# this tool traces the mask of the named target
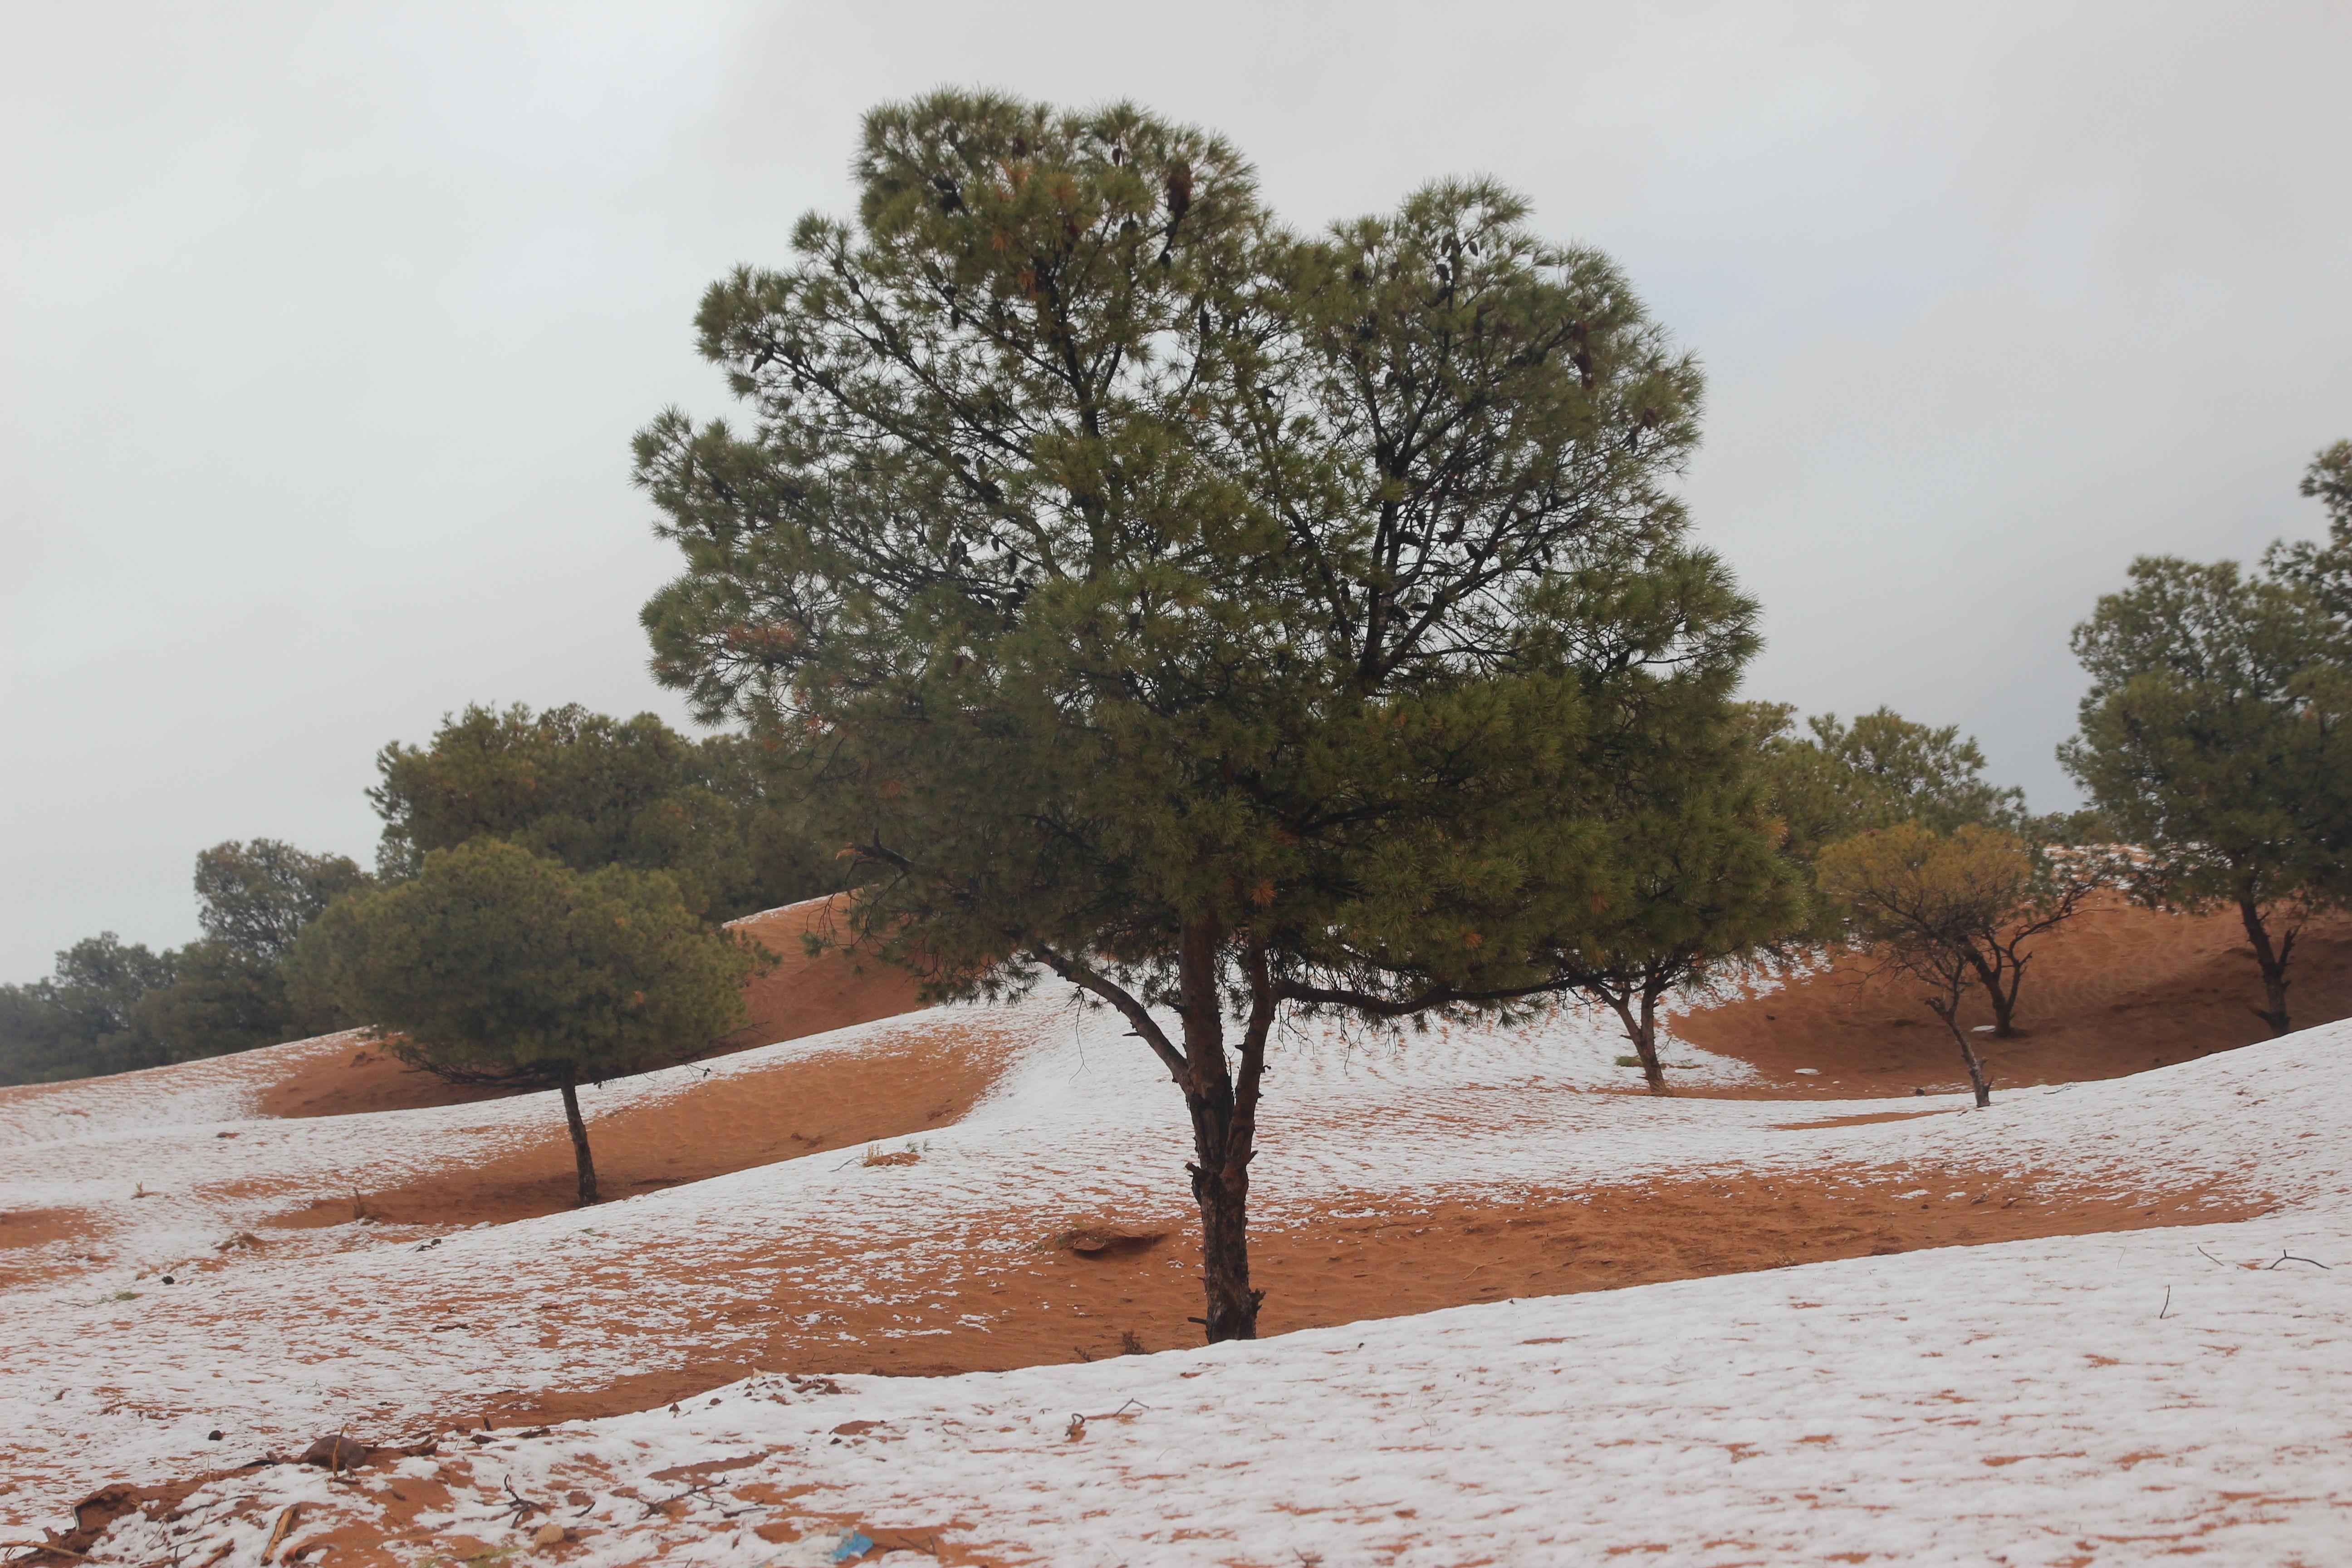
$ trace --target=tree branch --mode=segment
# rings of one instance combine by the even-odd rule
[[[1186,1059],[1142,1003],[1125,989],[1079,959],[1061,954],[1041,944],[1031,942],[1024,947],[1027,955],[1045,964],[1063,978],[1097,996],[1118,1009],[1131,1024],[1137,1036],[1152,1049],[1180,1085],[1188,1082]]]

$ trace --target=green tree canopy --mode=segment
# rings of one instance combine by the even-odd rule
[[[297,933],[338,894],[364,884],[365,875],[346,857],[310,854],[275,839],[215,845],[197,855],[194,879],[203,940],[159,953],[106,932],[58,953],[52,976],[27,985],[0,987],[0,1083],[56,1080],[125,1071],[219,1055],[332,1030],[343,1022],[331,1006],[288,990],[279,965]]]
[[[2132,563],[2126,590],[2105,596],[2073,634],[2074,650],[2091,677],[2076,735],[2060,749],[2060,762],[2084,786],[2116,833],[2144,858],[2129,864],[2128,884],[2144,902],[2194,911],[2224,905],[2237,909],[2262,973],[2266,1005],[2255,1010],[2279,1034],[2288,1031],[2288,970],[2299,932],[2313,909],[2347,896],[2347,819],[2352,819],[2352,689],[2324,606],[2294,583],[2244,575],[2232,562],[2200,564],[2171,557],[2144,557]]]
[[[1942,833],[1968,825],[2016,827],[2024,821],[2022,791],[1992,784],[1982,776],[1986,763],[1973,738],[1961,736],[1957,726],[1932,727],[1915,722],[1884,707],[1843,723],[1832,712],[1807,719],[1805,734],[1794,732],[1794,709],[1786,704],[1748,704],[1760,747],[1770,806],[1783,826],[1785,852],[1801,864],[1811,865],[1825,845],[1866,830],[1910,821]]]
[[[2339,663],[2352,665],[2352,440],[2339,440],[2315,456],[2300,484],[2301,494],[2320,500],[2326,519],[2326,538],[2322,543],[2306,541],[2275,542],[2265,554],[2265,566],[2274,578],[2306,591],[2333,623],[2334,645],[2330,657]]]
[[[309,854],[284,841],[257,837],[248,843],[229,840],[199,853],[194,874],[200,924],[206,938],[259,964],[273,965],[283,959],[302,930],[337,897],[364,885],[369,879],[347,856]]]
[[[1678,737],[1716,716],[1753,641],[1752,612],[1716,558],[1693,547],[1669,483],[1695,441],[1700,380],[1603,256],[1539,239],[1519,198],[1486,181],[1429,185],[1391,213],[1302,238],[1276,224],[1230,143],[1123,104],[1076,114],[987,94],[941,93],[866,117],[854,219],[803,218],[788,270],[741,269],[709,290],[697,319],[701,346],[750,410],[744,429],[664,413],[637,439],[637,468],[688,567],[645,608],[657,672],[710,720],[742,719],[803,775],[822,833],[867,868],[856,925],[951,994],[1016,984],[1049,968],[1119,1010],[1181,1089],[1192,1123],[1211,1339],[1255,1333],[1244,1214],[1267,1036],[1283,1013],[1329,1007],[1378,1017],[1512,1003],[1573,984],[1565,959],[1593,920],[1612,817],[1676,766]]]
[[[502,710],[473,705],[444,722],[428,746],[387,745],[376,759],[382,782],[368,793],[384,823],[379,862],[395,875],[413,869],[425,853],[486,837],[504,838],[583,871],[611,866],[673,874],[690,909],[723,920],[839,889],[841,868],[816,857],[790,807],[771,795],[757,747],[736,735],[690,741],[646,712],[624,721],[570,704],[536,713],[520,703]]]
[[[669,874],[606,867],[584,876],[504,839],[479,837],[454,849],[429,851],[415,876],[341,900],[300,940],[294,963],[314,973],[403,1058],[453,1079],[560,1089],[575,1151],[581,1204],[597,1201],[594,1170],[576,1092],[578,1083],[643,1069],[691,1054],[742,1023],[741,982],[754,965],[751,949],[707,927],[688,909]]]
[[[1795,868],[1778,850],[1775,826],[1766,816],[1753,753],[1741,744],[1744,726],[1735,720],[1692,735],[1674,775],[1679,786],[1672,795],[1651,787],[1633,792],[1625,810],[1613,814],[1605,854],[1609,873],[1597,916],[1559,958],[1580,992],[1613,1011],[1633,1047],[1651,1093],[1667,1091],[1656,1038],[1658,1005],[1671,992],[1703,983],[1800,931],[1807,914],[1806,900]]]
[[[156,953],[142,944],[125,944],[110,931],[57,952],[52,975],[28,984],[0,986],[0,1084],[56,1081],[152,1066],[149,1043],[133,1031],[134,1014],[142,998],[171,984],[179,972],[179,952]]]

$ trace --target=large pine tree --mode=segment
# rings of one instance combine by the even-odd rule
[[[1700,381],[1603,256],[1539,241],[1518,198],[1483,181],[1429,185],[1393,213],[1300,238],[1275,223],[1230,144],[1123,105],[1076,114],[986,94],[942,93],[866,118],[856,219],[804,218],[786,271],[738,270],[704,298],[699,342],[750,410],[744,429],[666,413],[638,437],[637,468],[688,568],[646,607],[658,671],[712,720],[742,719],[808,776],[814,811],[867,872],[854,921],[950,995],[1017,984],[1050,969],[1119,1011],[1180,1087],[1192,1121],[1211,1340],[1254,1335],[1260,1296],[1248,1279],[1245,1204],[1267,1041],[1285,1013],[1333,1008],[1376,1018],[1514,1004],[1574,984],[1561,958],[1619,896],[1606,847],[1617,815],[1651,787],[1672,795],[1693,722],[1710,724],[1752,643],[1751,612],[1715,558],[1693,547],[1668,483],[1694,444]]]

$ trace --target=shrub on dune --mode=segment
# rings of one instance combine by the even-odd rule
[[[698,921],[667,874],[609,868],[583,876],[503,840],[483,839],[426,856],[415,878],[341,900],[300,939],[291,963],[310,980],[341,996],[398,1056],[451,1080],[559,1089],[574,1150],[581,1205],[598,1201],[596,1176],[576,1089],[580,1083],[646,1068],[693,1052],[741,1024],[741,982],[755,964],[754,949]]]

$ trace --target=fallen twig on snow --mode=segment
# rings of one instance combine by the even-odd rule
[[[2280,1258],[2266,1267],[2270,1269],[2274,1269],[2284,1262],[2290,1261],[2307,1263],[2328,1270],[2332,1267],[2322,1263],[2315,1259],[2290,1255],[2283,1249]]]
[[[281,1511],[269,1538],[261,1553],[262,1561],[266,1563],[273,1557],[289,1532],[299,1510],[299,1504],[290,1504]]]
[[[519,1524],[532,1511],[546,1513],[551,1511],[543,1504],[523,1499],[512,1489],[510,1477],[503,1480],[502,1485],[510,1500],[501,1510],[514,1515],[511,1523]]]
[[[1133,1412],[1148,1411],[1152,1408],[1131,1397],[1110,1413],[1082,1417],[1087,1420],[1122,1418]]]
[[[644,1518],[650,1518],[671,1503],[683,1500],[695,1495],[715,1489],[720,1483],[714,1481],[689,1488],[673,1496],[650,1502],[642,1502],[641,1506],[645,1509]]]

